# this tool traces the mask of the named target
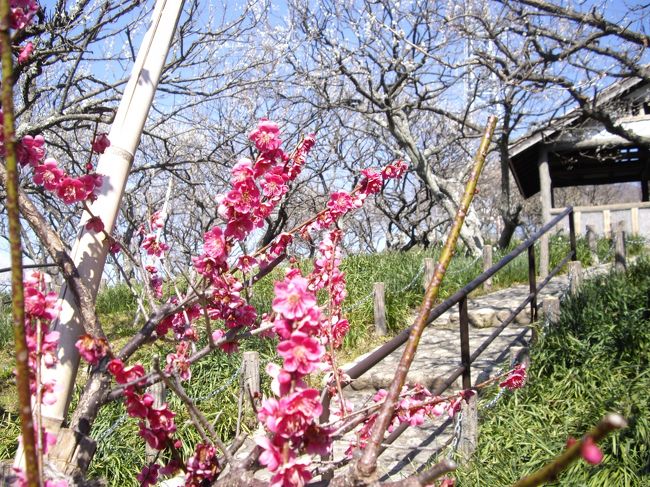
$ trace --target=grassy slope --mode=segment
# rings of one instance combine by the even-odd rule
[[[352,256],[343,260],[342,267],[347,276],[349,297],[343,306],[351,323],[351,329],[339,358],[339,363],[343,363],[381,343],[382,339],[372,336],[373,316],[372,288],[375,281],[385,281],[387,291],[386,301],[389,333],[393,334],[407,325],[413,309],[419,304],[422,294],[422,274],[418,275],[425,257],[437,257],[437,249],[428,251]],[[103,409],[92,434],[98,440],[98,451],[93,462],[92,473],[111,479],[111,485],[129,486],[135,485],[132,465],[142,465],[144,461],[144,446],[137,434],[137,422],[125,418],[122,404],[114,404]],[[216,396],[199,404],[210,420],[216,420],[216,426],[224,438],[231,438],[234,432],[238,394],[238,381],[226,384],[237,370],[241,361],[241,352],[231,356],[216,354],[193,368],[193,379],[188,387],[190,397],[201,397],[217,392]],[[133,320],[137,306],[127,287],[119,286],[103,291],[98,298],[98,312],[112,342],[123,343],[134,329]],[[4,380],[0,395],[0,458],[9,458],[13,453],[18,432],[12,412],[15,407],[11,376],[10,334],[2,334],[9,323],[0,322],[0,343],[7,352],[0,356],[0,380]],[[479,260],[466,257],[459,253],[452,263],[440,296],[446,297],[480,273],[482,265]],[[506,287],[514,282],[524,282],[527,278],[527,262],[524,254],[495,276],[494,283],[496,287]],[[273,280],[282,277],[282,271],[278,270],[255,285],[252,302],[260,310],[269,309],[272,296]],[[179,435],[187,446],[195,443],[198,437],[189,424],[183,408],[175,398],[170,398],[171,408],[178,412]],[[255,349],[260,351],[263,365],[274,358],[274,340],[257,340],[245,344],[243,349]],[[552,248],[552,261],[559,261],[569,247],[566,240],[557,239]],[[164,358],[169,346],[151,348],[139,355],[147,364],[151,355],[156,354]],[[582,242],[579,247],[581,260],[588,264],[588,258],[585,246]],[[606,256],[609,246],[605,241],[600,247],[601,259]]]
[[[650,327],[650,260],[642,260],[625,275],[604,276],[586,285],[580,295],[564,304],[560,321],[550,329],[533,350],[529,382],[525,388],[501,400],[496,408],[487,412],[481,423],[478,449],[475,462],[460,472],[459,486],[504,486],[537,469],[562,450],[569,436],[579,437],[606,413],[612,411],[622,413],[629,421],[629,427],[605,440],[602,445],[606,457],[600,466],[591,467],[581,461],[571,466],[554,485],[601,487],[650,486]]]

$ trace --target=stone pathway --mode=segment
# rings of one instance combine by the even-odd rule
[[[411,475],[442,452],[450,451],[447,447],[453,439],[454,421],[445,416],[434,421],[430,421],[419,427],[408,428],[380,457],[380,476],[397,479]],[[460,341],[458,327],[458,308],[454,307],[436,320],[424,332],[407,381],[420,383],[431,389],[440,381],[446,379],[453,370],[460,365]],[[529,292],[528,285],[518,285],[469,300],[468,305],[470,321],[470,353],[474,351],[512,311],[525,299]],[[527,346],[532,334],[530,326],[530,307],[528,306],[490,345],[472,365],[472,384],[480,383],[502,368],[508,368],[511,349]],[[404,349],[403,345],[344,390],[344,396],[355,408],[368,402],[378,389],[388,387],[392,381],[395,370]],[[561,298],[568,290],[570,284],[568,275],[555,276],[538,297],[540,314],[542,300],[550,296]],[[347,441],[336,442],[334,458],[339,458],[354,438],[350,437]],[[584,272],[584,277],[608,271],[608,264],[590,268]],[[355,362],[345,365],[345,370],[364,358],[367,354],[357,358]],[[460,390],[460,378],[452,388]]]

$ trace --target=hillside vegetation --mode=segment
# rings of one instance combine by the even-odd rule
[[[340,267],[346,273],[348,294],[344,307],[352,326],[344,343],[338,362],[342,364],[386,340],[374,335],[372,290],[374,282],[381,281],[386,284],[386,310],[390,336],[407,326],[423,295],[422,276],[424,257],[437,258],[439,246],[426,251],[392,252],[370,255],[347,256]],[[240,387],[238,373],[242,351],[255,350],[260,352],[262,370],[269,361],[276,360],[274,339],[256,339],[243,343],[238,353],[228,355],[221,353],[214,354],[192,367],[193,380],[187,384],[189,396],[198,400],[198,405],[222,437],[228,440],[235,436]],[[145,462],[144,443],[138,435],[137,422],[126,417],[123,404],[115,403],[103,409],[91,433],[98,442],[98,449],[91,467],[91,475],[108,478],[113,486],[135,486],[134,469],[138,470]],[[0,325],[0,424],[0,458],[10,458],[14,452],[19,431],[15,414],[15,397],[12,375],[12,340],[9,319],[5,308]],[[137,308],[136,300],[126,285],[119,285],[104,289],[97,298],[97,309],[108,336],[118,349],[138,326],[133,323]],[[441,298],[445,298],[482,272],[482,260],[465,256],[460,248],[451,265],[441,291]],[[528,264],[525,252],[497,274],[493,281],[495,288],[506,287],[516,282],[527,282]],[[261,311],[270,309],[274,281],[281,278],[283,270],[278,269],[255,286],[251,302]],[[179,437],[187,448],[199,439],[181,402],[172,395],[167,395],[172,409],[178,412]],[[569,248],[567,239],[559,236],[552,239],[551,264],[563,258]],[[162,360],[171,349],[171,344],[160,344],[135,357],[148,364],[152,355],[158,355]],[[598,245],[601,261],[611,257],[611,242],[604,240]],[[591,262],[584,241],[578,241],[579,257],[586,266]],[[640,241],[630,241],[629,250],[637,253],[642,246]],[[255,423],[249,419],[242,424],[243,432],[253,428]],[[495,264],[505,252],[498,252],[494,257]],[[303,262],[305,273],[311,270],[308,262]],[[83,384],[83,370],[78,383]]]
[[[459,486],[505,486],[543,466],[545,462],[563,450],[569,436],[580,437],[607,412],[618,412],[627,418],[630,427],[609,437],[600,444],[605,455],[601,465],[591,467],[582,461],[572,465],[553,485],[576,487],[642,487],[650,484],[650,261],[646,258],[639,261],[625,274],[613,274],[596,278],[585,285],[578,296],[563,303],[561,318],[543,333],[539,342],[532,350],[528,385],[498,401],[498,406],[485,412],[480,424],[479,443],[475,461],[459,473]]]

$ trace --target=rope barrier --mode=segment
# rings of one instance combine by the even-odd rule
[[[231,385],[243,371],[243,364],[240,364],[239,368],[221,385],[206,395],[193,398],[191,398],[195,405],[218,395]],[[129,417],[127,414],[122,414],[107,430],[99,434],[99,435],[96,439],[97,444],[105,440],[113,434]]]

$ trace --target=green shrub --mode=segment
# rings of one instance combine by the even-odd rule
[[[599,466],[590,466],[581,461],[574,464],[553,485],[598,487],[650,486],[650,402],[647,397],[650,386],[650,325],[648,303],[650,288],[650,261],[642,260],[626,274],[612,274],[598,278],[586,284],[578,296],[563,303],[560,321],[550,327],[533,350],[527,387],[501,399],[495,409],[485,412],[480,427],[479,443],[475,460],[457,473],[460,486],[505,486],[538,469],[563,450],[568,436],[580,437],[607,412],[618,412],[629,420],[628,428],[612,435],[600,444],[606,457]]]

